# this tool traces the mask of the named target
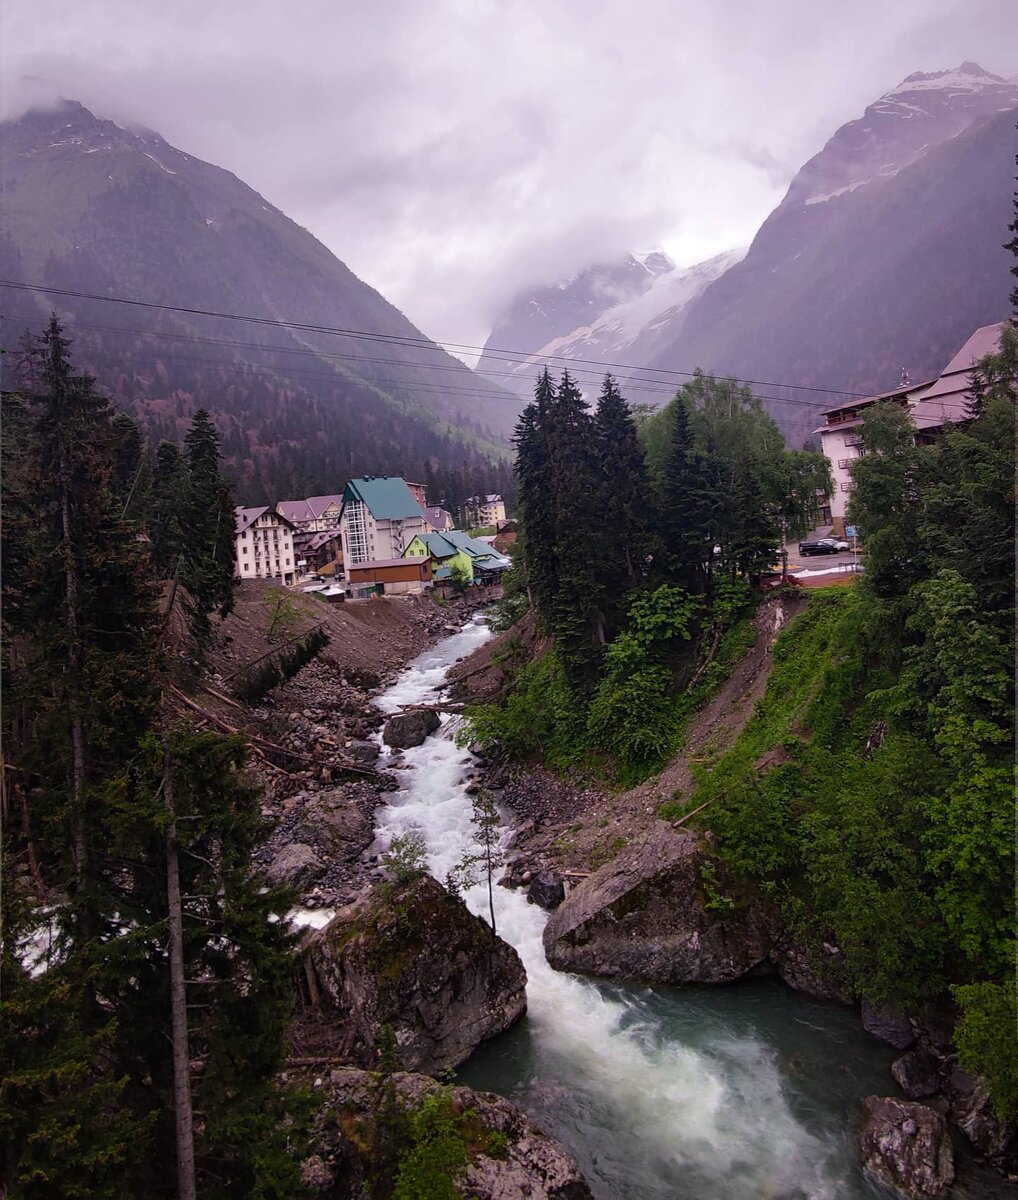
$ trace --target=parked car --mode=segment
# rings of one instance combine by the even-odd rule
[[[806,556],[838,553],[849,550],[849,544],[845,541],[833,538],[826,538],[813,541],[800,542],[798,548],[801,555]]]

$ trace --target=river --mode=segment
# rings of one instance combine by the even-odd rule
[[[599,1200],[859,1200],[883,1196],[864,1179],[855,1161],[849,1134],[856,1105],[863,1095],[895,1093],[888,1067],[894,1052],[863,1032],[852,1012],[812,1001],[769,979],[714,989],[617,987],[554,971],[545,962],[541,936],[547,915],[518,892],[495,888],[497,932],[516,947],[527,969],[528,1015],[516,1028],[477,1051],[460,1075],[465,1084],[511,1097],[573,1152]],[[425,838],[431,872],[441,880],[473,845],[470,801],[462,776],[472,757],[453,742],[454,717],[436,734],[403,754],[399,789],[375,815],[380,842],[414,829]],[[451,663],[475,650],[491,635],[481,618],[420,656],[376,702],[388,713],[405,704],[435,701]],[[472,910],[487,916],[487,893],[479,886],[465,897]]]

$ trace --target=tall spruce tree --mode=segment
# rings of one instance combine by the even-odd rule
[[[654,517],[650,483],[632,415],[612,376],[608,373],[604,380],[594,418],[596,469],[598,480],[597,502],[601,515],[599,583],[611,638],[619,631],[625,614],[628,593],[645,578],[658,557],[660,549],[653,531]]]
[[[665,542],[664,561],[668,580],[698,593],[704,589],[704,564],[713,544],[710,540],[709,513],[704,509],[708,483],[703,459],[693,441],[686,396],[680,392],[668,407],[668,432],[658,494],[659,525]]]
[[[516,467],[520,510],[526,536],[526,574],[532,602],[539,616],[546,625],[550,622],[553,603],[558,587],[558,566],[555,551],[555,527],[548,439],[548,424],[554,399],[554,387],[546,368],[537,381],[534,401],[525,407],[518,422],[514,439],[517,449]]]
[[[600,519],[596,503],[598,494],[593,420],[572,377],[564,370],[548,415],[547,438],[553,508],[554,540],[558,586],[553,600],[551,623],[555,635],[557,652],[569,685],[579,693],[587,693],[597,681],[606,634],[603,608],[604,584],[598,570]]]
[[[175,443],[162,441],[156,451],[148,507],[148,527],[152,568],[158,578],[169,579],[176,573],[178,560],[184,552],[186,544],[184,529],[184,502],[187,484],[186,469],[179,447]]]
[[[230,485],[220,471],[221,458],[219,437],[207,411],[200,409],[193,414],[191,426],[185,438],[185,457],[187,469],[187,487],[183,502],[183,522],[187,540],[183,551],[181,578],[190,593],[192,626],[200,642],[209,634],[208,616],[213,612],[227,615],[233,606],[234,570],[234,507]]]

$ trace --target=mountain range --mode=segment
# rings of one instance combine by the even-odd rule
[[[1018,86],[968,62],[950,71],[913,74],[835,132],[823,148],[800,169],[746,251],[648,280],[637,297],[609,298],[600,311],[588,304],[573,329],[564,329],[562,320],[537,320],[547,296],[558,294],[555,315],[571,311],[571,293],[586,276],[517,297],[493,330],[479,367],[498,379],[494,347],[509,345],[526,354],[526,362],[503,381],[523,393],[544,360],[554,367],[570,359],[600,359],[649,369],[643,379],[700,368],[762,382],[756,388],[793,445],[808,439],[820,410],[836,402],[836,391],[872,393],[897,385],[903,367],[914,380],[936,375],[975,328],[1003,319],[1008,311],[1009,259],[1004,247],[1013,194]],[[672,307],[657,305],[657,289],[668,278],[690,280],[688,293]],[[529,342],[506,340],[525,331],[517,314],[530,312]],[[645,399],[640,384],[632,383],[632,400]]]
[[[118,404],[139,416],[153,438],[180,438],[192,409],[204,405],[215,417],[230,466],[245,502],[336,491],[349,475],[420,472],[425,464],[478,467],[503,453],[519,406],[516,397],[478,379],[463,363],[433,345],[402,313],[356,276],[319,241],[229,172],[176,149],[151,130],[129,129],[98,117],[78,103],[66,102],[54,109],[33,111],[0,126],[0,176],[4,197],[4,230],[0,240],[0,278],[143,303],[123,304],[77,296],[2,289],[8,346],[55,309],[72,340],[75,363],[94,373]],[[249,321],[202,314],[209,312],[243,315]],[[350,331],[340,335],[320,331],[321,327]]]

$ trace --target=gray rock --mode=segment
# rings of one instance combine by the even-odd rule
[[[907,1096],[913,1099],[922,1099],[935,1095],[940,1089],[941,1084],[939,1068],[940,1064],[936,1056],[925,1049],[916,1048],[899,1057],[891,1066],[891,1074]]]
[[[430,733],[438,729],[441,723],[438,713],[432,710],[417,710],[390,717],[383,729],[383,741],[387,745],[403,749],[421,745]]]
[[[533,903],[546,910],[553,910],[565,900],[565,892],[563,880],[560,874],[552,868],[539,871],[532,879],[527,892],[528,902]]]
[[[265,874],[267,880],[272,886],[287,886],[299,889],[307,886],[321,875],[325,864],[312,848],[304,843],[296,842],[283,847],[275,856],[266,869]]]
[[[944,1089],[949,1105],[951,1118],[963,1132],[975,1151],[998,1168],[1010,1174],[1018,1173],[1018,1131],[1013,1124],[1002,1121],[996,1114],[990,1100],[985,1082],[979,1077],[958,1066],[955,1059],[947,1064],[948,1069]]]
[[[850,990],[842,980],[840,971],[841,959],[840,952],[833,948],[825,948],[815,954],[795,941],[789,931],[785,930],[779,936],[769,955],[770,960],[776,967],[783,982],[793,989],[816,998],[848,1004],[852,1001]]]
[[[363,740],[355,740],[347,743],[344,750],[346,756],[360,762],[369,763],[374,762],[380,755],[380,746],[375,742]]]
[[[861,1004],[861,1019],[863,1028],[875,1036],[900,1050],[908,1049],[916,1040],[912,1024],[907,1014],[897,1006],[889,1002],[873,1004],[864,999]]]
[[[731,899],[736,887],[724,868],[710,859],[693,833],[675,830],[660,821],[641,838],[574,888],[550,919],[543,934],[547,959],[553,967],[608,977],[664,983],[726,983],[742,977],[765,961],[774,941],[770,916],[762,906],[748,897],[736,897],[730,907],[708,907],[712,898]]]
[[[471,1149],[466,1167],[453,1183],[460,1197],[476,1200],[593,1200],[575,1161],[562,1145],[542,1132],[515,1104],[497,1095],[457,1087],[444,1092],[454,1123],[462,1122],[462,1132]],[[310,1155],[302,1165],[302,1177],[314,1195],[345,1200],[364,1195],[372,1168],[369,1155],[380,1090],[380,1076],[365,1071],[344,1068],[325,1071],[316,1090],[317,1106]],[[397,1073],[391,1077],[400,1111],[411,1112],[439,1089],[435,1081],[419,1074]]]
[[[341,912],[323,929],[308,936],[304,946],[305,973],[312,982],[307,1016],[325,1045],[340,1045],[342,1056],[358,1066],[376,1066],[381,1027],[390,1024],[396,1036],[399,1066],[433,1075],[462,1064],[481,1043],[509,1028],[526,1010],[526,973],[515,949],[493,935],[489,926],[429,876],[421,876],[384,897],[376,892]]]
[[[905,1200],[927,1200],[944,1195],[954,1180],[954,1161],[949,1132],[943,1117],[928,1106],[908,1101],[870,1096],[863,1101],[863,1117],[857,1133],[857,1141],[864,1168],[873,1180]]]

